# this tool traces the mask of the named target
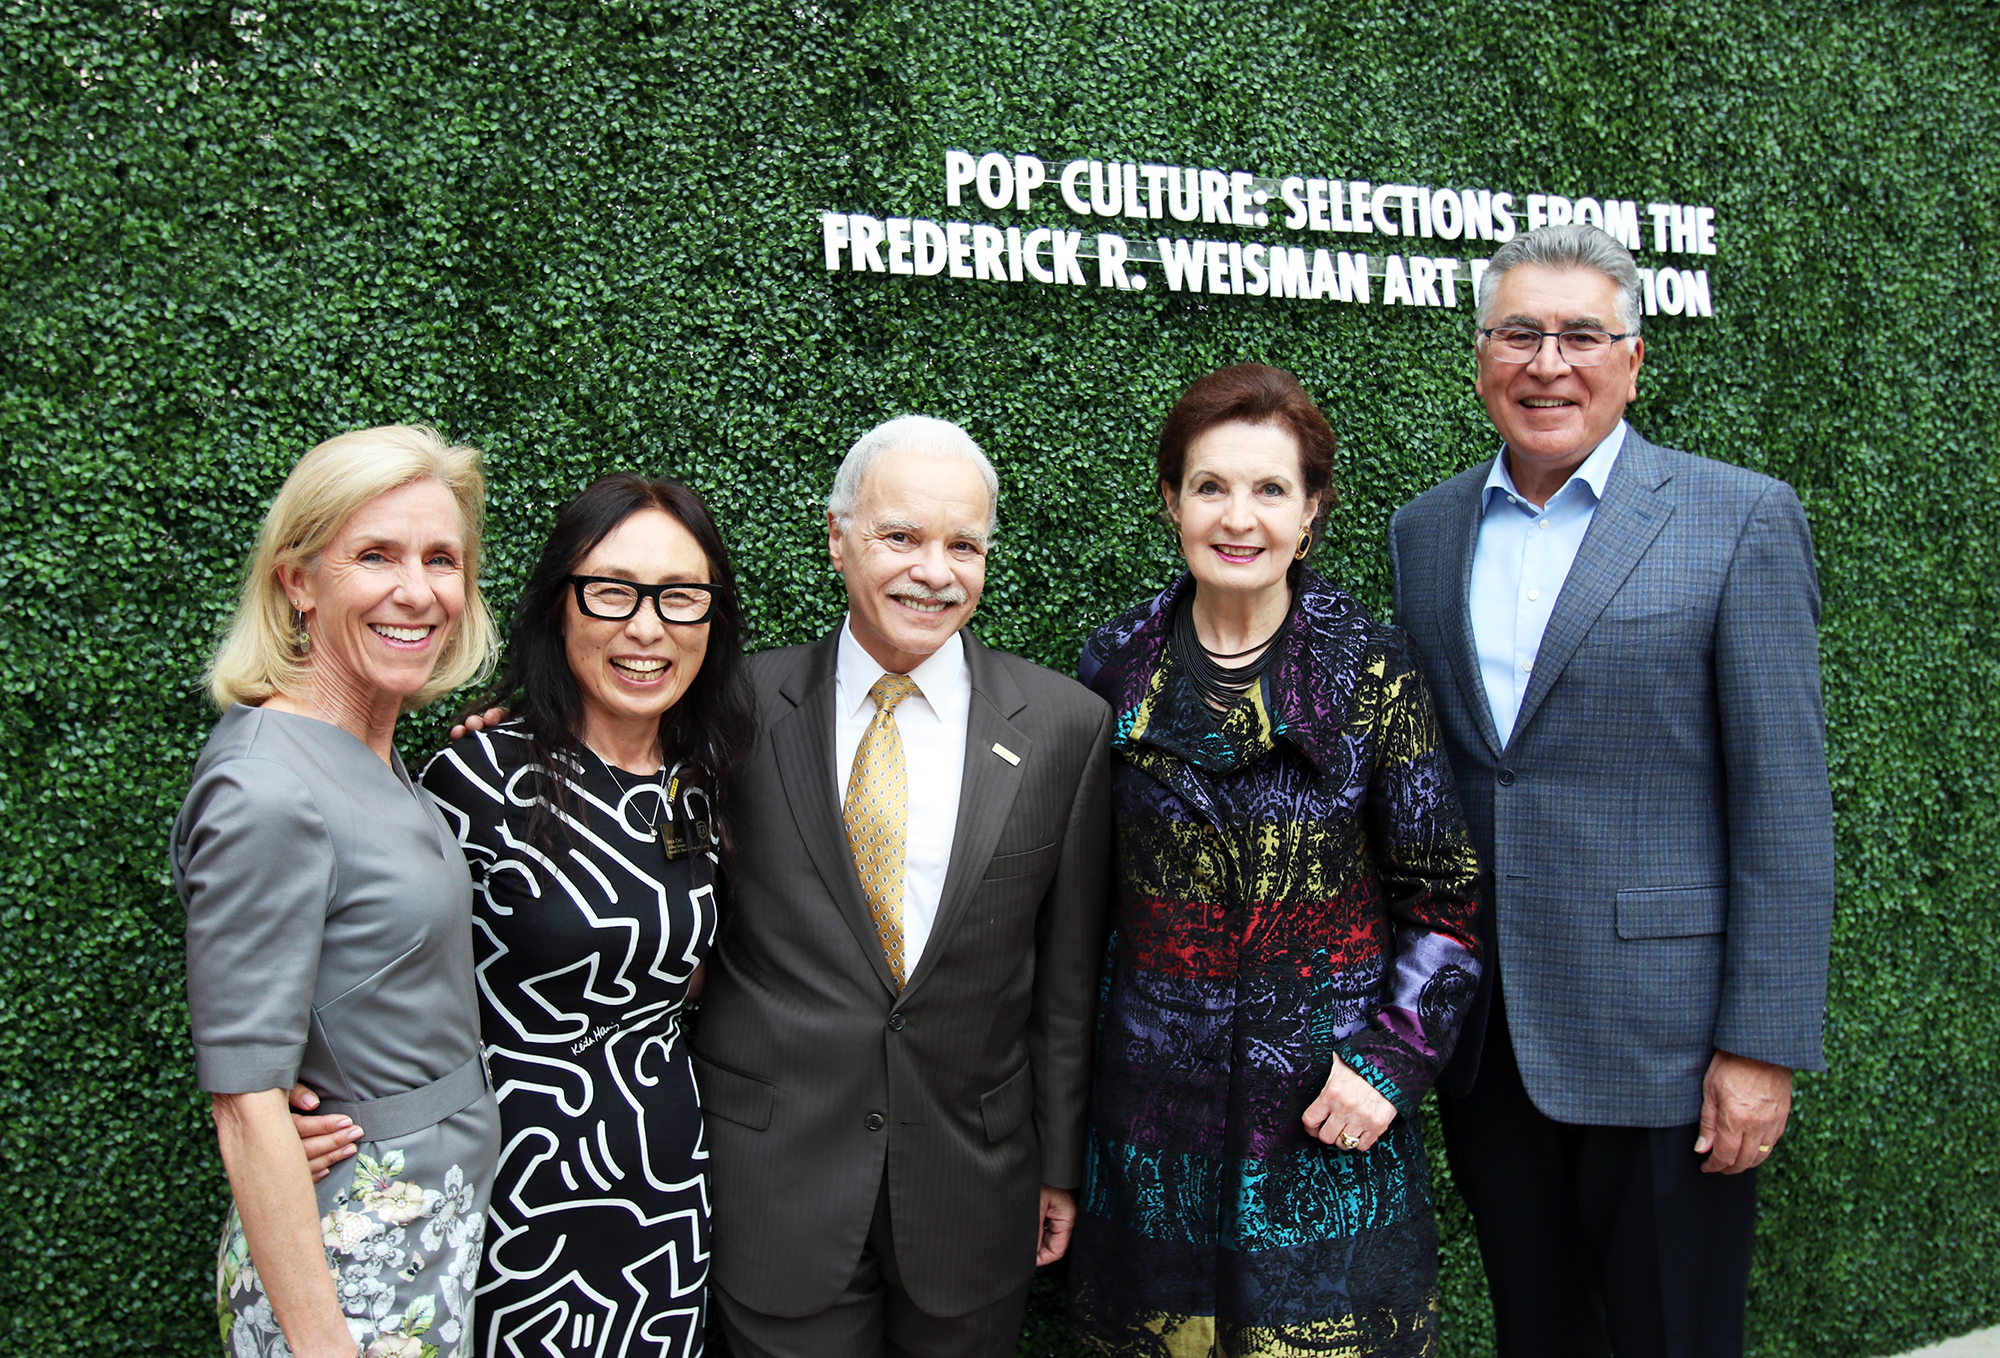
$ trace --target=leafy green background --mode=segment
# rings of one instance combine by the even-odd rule
[[[1543,3],[1538,0],[1376,0],[1347,4],[1054,0],[883,2],[264,0],[264,11],[178,1],[0,0],[0,601],[0,1164],[0,1345],[13,1352],[212,1352],[207,1281],[224,1188],[186,1046],[178,920],[162,855],[165,832],[210,723],[197,679],[263,506],[305,447],[352,426],[426,418],[490,452],[493,597],[506,606],[557,504],[598,472],[671,471],[712,496],[739,555],[760,645],[813,637],[838,615],[817,516],[838,452],[866,425],[913,408],[964,421],[1003,472],[1003,535],[980,627],[989,640],[1066,668],[1087,628],[1165,581],[1175,557],[1150,515],[1149,440],[1176,391],[1213,365],[1254,357],[1298,372],[1342,437],[1343,509],[1322,564],[1377,605],[1388,595],[1381,533],[1394,506],[1488,451],[1470,380],[1466,313],[1064,288],[824,273],[816,217],[822,207],[943,218],[946,147],[1069,155],[1718,205],[1713,321],[1655,320],[1635,421],[1651,438],[1765,470],[1797,486],[1814,522],[1827,607],[1823,643],[1841,863],[1827,1076],[1801,1079],[1795,1126],[1766,1172],[1751,1317],[1756,1354],[1880,1355],[2000,1318],[1994,901],[2000,854],[1993,771],[2000,538],[1996,36],[1990,4]],[[1489,1325],[1464,1213],[1445,1187],[1447,1355],[1485,1352]],[[1043,1296],[1023,1351],[1072,1353]],[[412,755],[438,738],[436,712],[406,723]]]

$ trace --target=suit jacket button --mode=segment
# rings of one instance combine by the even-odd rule
[[[871,1132],[882,1130],[885,1125],[885,1118],[880,1113],[870,1113],[864,1120],[864,1127]]]
[[[1245,813],[1239,811],[1231,814],[1227,819],[1231,827],[1239,831],[1247,829],[1250,824],[1250,817]]]
[[[1516,778],[1515,772],[1509,768],[1501,768],[1497,773],[1497,781],[1502,786],[1512,786]]]
[[[891,1031],[901,1032],[905,1025],[905,1018],[899,1013],[895,1013],[890,1016],[888,1020],[888,1026]]]

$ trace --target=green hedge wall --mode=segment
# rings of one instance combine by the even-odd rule
[[[711,495],[739,552],[759,645],[810,638],[838,617],[817,514],[839,450],[875,419],[916,408],[967,423],[1002,468],[1003,534],[979,628],[989,640],[1065,668],[1088,627],[1166,580],[1175,556],[1150,515],[1149,440],[1176,390],[1215,364],[1254,357],[1294,369],[1323,403],[1342,439],[1345,493],[1324,568],[1385,605],[1384,524],[1396,504],[1489,451],[1471,384],[1467,313],[1205,296],[826,273],[820,263],[820,209],[1011,222],[1015,215],[944,208],[943,151],[955,147],[1367,178],[1716,204],[1715,319],[1655,319],[1635,422],[1652,438],[1759,468],[1794,483],[1813,517],[1825,595],[1824,656],[1841,861],[1827,1076],[1801,1079],[1794,1129],[1765,1173],[1751,1322],[1756,1354],[1879,1355],[2000,1319],[1996,931],[2000,529],[1996,34],[1989,4],[1543,3],[1538,0],[1366,0],[1345,4],[1018,0],[781,4],[758,0],[262,0],[262,11],[178,0],[0,0],[0,444],[0,764],[0,1346],[11,1352],[212,1352],[209,1260],[225,1190],[186,1044],[179,929],[162,843],[211,718],[197,679],[263,506],[301,451],[340,429],[423,417],[490,451],[493,596],[507,605],[556,505],[593,476],[618,467],[673,472]],[[1490,1326],[1464,1214],[1445,1189],[1447,1355],[1485,1352]],[[1022,1351],[1073,1353],[1043,1297]],[[406,724],[413,756],[438,739],[436,712]],[[1047,189],[1028,220],[1066,218]]]

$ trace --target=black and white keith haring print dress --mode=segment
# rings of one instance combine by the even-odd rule
[[[711,949],[717,921],[705,794],[678,782],[670,810],[661,778],[611,771],[594,755],[560,774],[568,785],[567,841],[548,851],[529,842],[530,811],[548,773],[528,764],[526,732],[512,722],[456,741],[432,760],[421,778],[458,834],[474,881],[474,944],[483,1040],[500,1109],[502,1142],[477,1290],[478,1354],[588,1354],[593,1358],[689,1358],[702,1352],[709,1228],[702,1121],[680,1019],[691,976]],[[674,819],[684,846],[699,821],[701,841],[671,860],[655,827],[662,815]]]

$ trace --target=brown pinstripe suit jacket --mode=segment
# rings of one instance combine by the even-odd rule
[[[953,851],[933,933],[902,994],[894,991],[850,857],[835,792],[833,695],[837,637],[751,657],[760,736],[739,788],[738,863],[692,1049],[705,1115],[714,1223],[712,1279],[739,1302],[768,1315],[808,1316],[832,1304],[855,1271],[886,1171],[898,1264],[911,1297],[926,1311],[950,1317],[987,1305],[1023,1283],[1034,1268],[1040,1182],[1073,1189],[1080,1180],[1096,980],[1111,889],[1107,705],[1073,680],[981,644],[964,634],[973,695]],[[1017,765],[992,750],[997,743],[1020,757]]]

